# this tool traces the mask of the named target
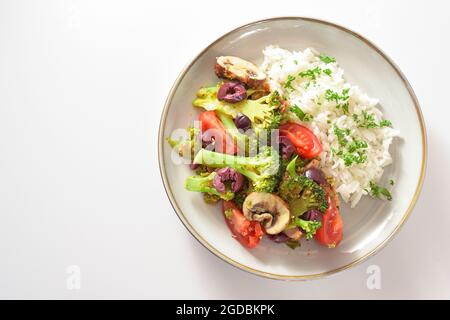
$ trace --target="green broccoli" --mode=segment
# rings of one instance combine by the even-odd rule
[[[255,156],[250,157],[236,156],[214,152],[205,149],[201,149],[194,158],[194,163],[207,165],[211,167],[221,168],[226,167],[231,167],[245,176],[251,181],[253,190],[260,192],[272,192],[276,189],[279,180],[278,176],[280,159],[278,152],[267,146],[260,148],[260,152]]]
[[[279,195],[289,203],[291,211],[294,216],[300,216],[305,212],[312,209],[317,209],[323,212],[328,208],[325,192],[322,187],[312,180],[302,175],[299,175],[296,170],[296,165],[297,157],[294,157],[288,165],[282,179],[278,189]]]
[[[302,219],[298,217],[295,217],[287,228],[288,229],[296,226],[300,228],[306,235],[306,239],[308,240],[312,239],[316,232],[322,225],[321,221],[312,220],[308,221]]]
[[[305,166],[306,162],[306,161],[297,155],[294,154],[288,159],[281,158],[280,168],[281,166],[280,173],[280,178],[283,177],[283,176],[286,171],[287,167],[295,157],[295,165],[296,171],[298,171]]]
[[[223,193],[219,192],[212,184],[213,180],[217,173],[215,172],[204,174],[191,176],[186,179],[185,184],[185,188],[190,191],[198,192],[202,192],[210,195],[220,197],[220,198],[228,201],[234,199],[234,193],[230,191],[226,191]],[[211,200],[211,197],[206,198]]]
[[[235,118],[240,113],[244,114],[251,120],[253,128],[256,132],[260,131],[263,129],[269,130],[278,128],[282,117],[278,108],[280,107],[281,103],[279,99],[279,93],[275,91],[255,100],[245,99],[237,103],[231,104],[217,99],[217,94],[219,87],[219,85],[212,87],[205,87],[200,89],[197,93],[197,98],[193,100],[193,105],[197,107],[201,107],[207,110],[215,110]]]
[[[300,218],[308,210],[316,209],[324,212],[328,207],[328,205],[325,192],[322,187],[312,180],[304,176],[297,173],[296,166],[299,164],[303,165],[303,161],[296,156],[288,163],[286,170],[280,183],[278,190],[279,195],[289,203],[291,214],[291,223],[285,228],[288,229],[299,227],[306,235],[306,239],[312,239],[317,230],[322,226],[321,221],[307,221]]]
[[[274,109],[271,116],[266,118],[264,122],[258,123],[253,123],[253,129],[257,138],[257,142],[267,144],[271,142],[272,134],[272,130],[278,129],[283,117],[281,111],[278,109]]]

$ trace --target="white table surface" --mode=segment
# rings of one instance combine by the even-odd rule
[[[449,1],[224,1],[222,10],[219,1],[54,1],[0,1],[0,298],[209,298],[216,299],[395,298],[450,298],[450,167],[450,90]],[[304,282],[286,282],[264,279],[239,270],[225,263],[210,253],[191,236],[174,213],[164,192],[157,165],[157,130],[164,101],[178,73],[199,51],[222,34],[242,24],[263,18],[288,15],[311,16],[332,21],[353,29],[366,36],[389,54],[397,63],[410,81],[420,101],[428,130],[428,168],[421,196],[408,222],[388,246],[363,264],[323,280]],[[381,273],[381,290],[369,290],[366,285],[370,265],[379,265]],[[69,290],[67,286],[67,268],[72,265],[80,266],[81,275],[80,289]]]

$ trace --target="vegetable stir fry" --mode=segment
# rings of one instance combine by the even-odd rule
[[[317,160],[322,151],[321,143],[314,133],[300,121],[307,121],[308,116],[297,106],[292,106],[276,91],[271,91],[264,74],[253,64],[237,57],[223,56],[218,58],[214,69],[220,80],[216,85],[201,88],[193,101],[193,106],[201,109],[198,119],[201,123],[200,128],[190,127],[186,139],[176,141],[167,139],[179,156],[190,159],[190,166],[196,172],[185,180],[185,188],[190,191],[202,193],[207,203],[221,203],[224,218],[234,238],[247,248],[257,247],[264,235],[276,243],[284,243],[291,248],[298,247],[302,239],[308,241],[313,239],[330,248],[338,245],[342,239],[343,225],[339,210],[339,204],[331,178],[326,177]],[[298,122],[292,121],[292,113],[302,119]]]

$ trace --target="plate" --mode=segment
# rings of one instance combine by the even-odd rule
[[[181,72],[169,94],[160,121],[158,149],[161,176],[168,197],[178,217],[194,237],[213,253],[225,261],[243,270],[269,278],[291,280],[313,279],[329,275],[356,265],[377,252],[395,235],[408,218],[419,195],[424,176],[426,160],[426,132],[419,104],[408,81],[392,60],[381,50],[361,35],[344,27],[326,21],[302,17],[282,17],[258,21],[239,27],[222,36],[207,47]],[[393,192],[393,201],[387,202],[364,197],[353,210],[343,203],[341,208],[344,224],[344,239],[338,247],[331,249],[321,246],[314,241],[303,241],[301,248],[293,250],[264,239],[257,248],[250,250],[246,249],[233,239],[225,223],[219,206],[205,204],[198,193],[189,192],[184,189],[183,180],[192,173],[187,165],[180,165],[174,161],[171,149],[166,140],[176,129],[185,128],[195,119],[198,113],[190,104],[200,86],[217,83],[213,70],[215,58],[221,55],[235,55],[258,64],[263,61],[262,49],[268,45],[278,45],[283,48],[299,51],[309,47],[335,57],[345,72],[346,80],[358,86],[370,96],[378,98],[385,117],[392,121],[394,128],[399,129],[401,135],[390,147],[394,163],[386,168],[381,184],[386,184],[392,177],[396,182]]]

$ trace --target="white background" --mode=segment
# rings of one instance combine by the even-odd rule
[[[250,299],[361,298],[450,298],[450,182],[449,40],[450,22],[448,1],[202,1],[54,1],[0,1],[0,298],[245,298]],[[213,256],[190,235],[174,213],[164,192],[157,165],[157,128],[165,99],[171,86],[181,69],[202,49],[222,34],[242,24],[263,18],[284,15],[310,16],[329,20],[353,29],[379,45],[400,67],[410,81],[421,103],[428,130],[429,159],[426,179],[421,196],[410,218],[398,235],[384,250],[364,263],[327,279],[305,282],[285,282],[263,279],[236,269]],[[377,264],[381,270],[381,290],[369,290],[366,285],[367,267]],[[81,267],[81,289],[68,291],[66,270],[71,264]]]

